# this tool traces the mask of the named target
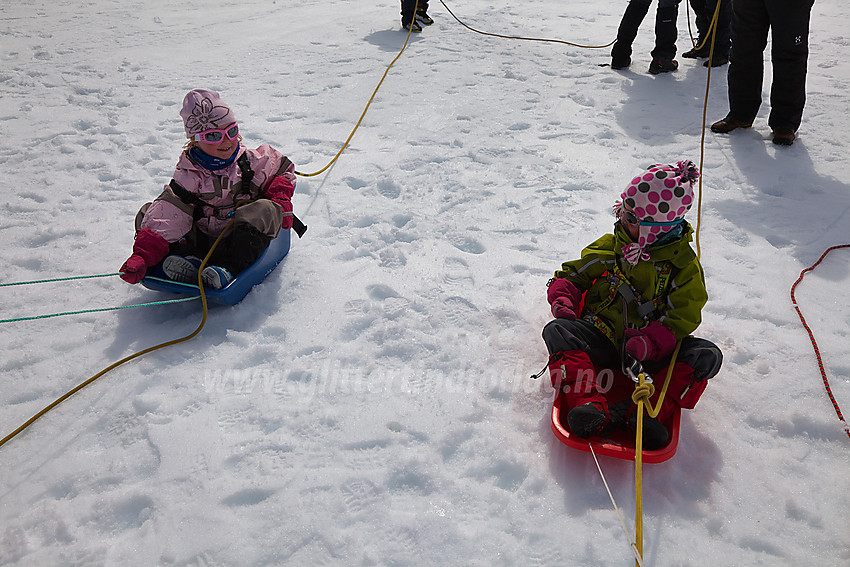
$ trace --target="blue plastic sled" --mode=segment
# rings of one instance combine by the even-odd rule
[[[208,302],[230,305],[235,305],[240,302],[255,285],[261,282],[268,276],[288,253],[290,249],[290,230],[282,230],[279,234],[269,245],[260,257],[250,266],[244,270],[226,286],[220,289],[203,288]],[[160,264],[148,272],[148,276],[141,280],[141,284],[148,289],[192,296],[200,296],[200,291],[197,285],[182,283],[168,279],[164,273]]]

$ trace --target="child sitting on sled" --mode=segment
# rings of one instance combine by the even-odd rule
[[[632,180],[613,207],[617,220],[612,234],[606,234],[583,249],[580,259],[565,262],[548,283],[548,299],[554,319],[543,328],[543,338],[550,354],[548,367],[553,386],[564,393],[563,406],[570,432],[581,439],[611,432],[618,428],[636,429],[636,408],[631,398],[609,399],[610,384],[599,378],[606,370],[619,380],[628,379],[619,371],[636,360],[654,378],[658,390],[650,400],[655,406],[675,347],[681,341],[670,383],[657,418],[644,417],[644,448],[651,451],[666,446],[670,432],[663,425],[678,407],[693,408],[710,378],[718,374],[723,356],[713,342],[689,336],[701,323],[701,311],[707,300],[702,266],[690,244],[693,230],[684,217],[694,201],[693,184],[700,174],[692,161],[681,161],[674,165],[655,164]]]
[[[136,220],[136,236],[132,255],[121,268],[121,279],[134,284],[142,280],[147,270],[162,262],[162,269],[170,279],[187,283],[196,283],[201,262],[219,235],[232,226],[216,247],[201,275],[204,285],[216,289],[224,287],[239,273],[256,261],[280,231],[292,228],[293,219],[291,199],[295,186],[294,163],[266,143],[253,150],[242,146],[237,122],[233,113],[216,92],[197,88],[184,97],[181,113],[188,142],[178,161],[173,178],[156,200],[142,208]]]

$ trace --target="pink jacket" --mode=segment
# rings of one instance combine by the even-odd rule
[[[212,171],[195,164],[184,151],[180,157],[173,178],[175,182],[211,206],[202,208],[204,216],[197,221],[197,227],[206,234],[213,237],[218,236],[231,221],[226,215],[233,211],[236,200],[261,197],[273,200],[281,205],[285,214],[293,211],[290,199],[294,190],[296,179],[292,162],[266,143],[255,149],[240,148],[239,156],[246,152],[254,175],[250,189],[246,191],[242,187],[242,172],[236,160],[224,169]],[[144,215],[140,229],[149,229],[172,244],[188,233],[194,222],[192,206],[184,203],[175,195],[170,186],[166,185],[162,194],[153,202]],[[284,217],[284,222],[291,221],[291,215]]]

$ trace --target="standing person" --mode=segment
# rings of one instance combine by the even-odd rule
[[[729,111],[726,117],[712,124],[711,130],[716,133],[727,133],[739,128],[751,127],[761,105],[764,68],[764,56],[769,30],[772,38],[771,56],[773,69],[770,97],[771,108],[768,123],[772,130],[773,143],[780,145],[792,145],[801,122],[806,96],[805,88],[807,69],[809,23],[814,0],[733,0],[732,39],[733,49],[728,72],[728,89]]]
[[[403,29],[415,33],[422,32],[422,26],[430,26],[434,20],[427,15],[428,6],[428,0],[418,0],[418,5],[416,0],[401,0],[401,21]]]
[[[724,65],[729,62],[731,42],[731,29],[733,0],[690,0],[690,4],[695,14],[696,25],[698,32],[698,39],[695,47],[681,54],[683,58],[708,58],[711,53],[712,34],[709,33],[710,26],[719,2],[720,6],[718,15],[711,66],[715,67]],[[710,62],[706,61],[703,66],[708,66]]]
[[[240,272],[256,261],[279,231],[292,228],[293,219],[291,198],[295,187],[294,163],[266,143],[253,150],[242,146],[237,122],[233,113],[216,92],[197,88],[185,95],[181,112],[188,142],[180,156],[172,179],[158,198],[141,209],[137,219],[133,253],[121,268],[121,278],[133,284],[143,280],[147,270],[162,262],[163,270],[170,279],[186,283],[196,283],[201,260],[210,250],[214,241],[232,224],[232,228],[219,243],[201,275],[204,285],[216,289],[224,287]]]
[[[678,62],[674,59],[676,52],[678,6],[681,0],[658,0],[658,6],[656,12],[655,35],[655,46],[651,53],[652,59],[648,72],[654,74],[675,71],[678,67]],[[637,35],[638,29],[649,9],[652,0],[630,0],[627,6],[619,27],[616,41],[611,51],[612,61],[610,66],[614,69],[624,69],[631,65],[632,44]]]
[[[617,371],[622,367],[625,355],[638,361],[654,376],[665,376],[678,340],[682,342],[668,389],[656,419],[645,415],[643,444],[648,451],[666,446],[670,434],[664,424],[677,407],[693,408],[711,378],[718,373],[723,359],[720,350],[710,341],[689,336],[701,323],[701,311],[707,300],[702,267],[690,244],[693,230],[683,217],[693,204],[693,184],[700,174],[692,161],[680,161],[674,165],[655,164],[632,180],[613,207],[617,218],[613,233],[604,235],[583,250],[579,259],[565,262],[549,282],[547,294],[554,320],[546,324],[542,335],[550,355],[549,370],[553,386],[564,392],[569,430],[579,438],[588,438],[615,428],[636,429],[636,407],[630,398],[612,400],[598,379],[606,370]],[[658,391],[651,401],[657,403]]]

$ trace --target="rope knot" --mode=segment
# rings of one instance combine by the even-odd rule
[[[654,384],[650,383],[644,383],[636,386],[632,394],[632,401],[636,404],[642,400],[649,407],[650,399],[655,392]]]

